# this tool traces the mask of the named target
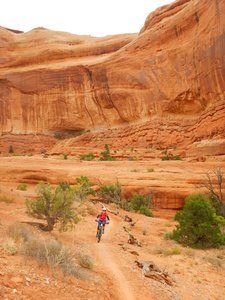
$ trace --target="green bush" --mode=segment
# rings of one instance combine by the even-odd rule
[[[133,196],[131,200],[128,204],[129,210],[133,211],[138,212],[147,216],[152,217],[153,217],[153,215],[149,208],[149,206],[151,202],[152,198],[150,196],[146,196],[138,194],[137,194]]]
[[[100,160],[103,161],[114,161],[115,159],[115,158],[111,156],[109,147],[106,143],[105,147],[105,151],[101,152]]]
[[[89,161],[90,161],[94,160],[95,156],[94,154],[90,152],[90,153],[85,154],[81,154],[80,156],[80,160]]]
[[[118,181],[114,184],[110,184],[103,186],[101,186],[97,193],[97,194],[102,200],[103,201],[107,203],[114,203],[119,205],[120,207],[121,205],[121,196],[122,188],[121,190],[121,185]]]
[[[21,183],[17,186],[17,190],[26,191],[27,189],[27,184],[25,183]]]
[[[26,205],[28,213],[38,218],[44,219],[47,221],[47,225],[43,228],[47,231],[52,231],[56,223],[60,223],[60,230],[65,231],[74,224],[78,222],[78,218],[74,211],[73,212],[72,207],[74,200],[74,191],[69,187],[60,185],[54,190],[50,184],[44,184],[42,183],[38,185],[38,189],[37,191],[38,195],[37,199],[33,200],[26,200]]]
[[[149,208],[143,205],[142,205],[139,210],[140,213],[149,217],[153,217],[153,213],[151,212]]]
[[[132,198],[130,202],[129,203],[129,207],[130,209],[135,211],[139,211],[142,206],[147,207],[149,206],[151,202],[151,198],[150,196],[146,196],[139,194],[135,194]]]
[[[90,195],[95,195],[95,192],[92,187],[92,184],[88,178],[89,177],[83,176],[79,176],[81,177],[76,178],[76,184],[74,189],[75,195],[75,199],[81,201],[82,201],[88,197]]]
[[[66,153],[64,154],[63,155],[63,159],[66,160],[68,159],[68,154]]]
[[[225,244],[225,234],[221,230],[225,223],[225,219],[221,216],[218,216],[215,209],[212,204],[211,200],[205,195],[199,194],[191,195],[186,198],[184,207],[182,211],[177,212],[175,219],[179,224],[177,225],[175,230],[172,233],[171,237],[175,240],[185,245],[202,248],[217,247],[221,245]]]

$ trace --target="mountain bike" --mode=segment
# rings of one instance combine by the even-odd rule
[[[103,232],[104,228],[103,225],[105,224],[109,224],[108,220],[106,223],[105,221],[105,223],[100,220],[96,220],[97,223],[98,221],[98,229],[96,237],[98,242],[99,243],[101,239]]]

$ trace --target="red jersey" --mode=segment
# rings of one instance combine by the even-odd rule
[[[105,221],[108,219],[109,221],[109,218],[106,212],[102,212],[96,217],[100,219],[98,220]]]

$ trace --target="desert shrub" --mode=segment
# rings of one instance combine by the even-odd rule
[[[51,240],[36,238],[34,238],[30,240],[23,244],[21,251],[22,254],[26,256],[35,258],[38,261],[44,264],[47,264],[49,267],[54,268],[59,266],[63,268],[63,266],[68,264],[72,264],[74,259],[74,256],[70,250],[59,242],[55,240]]]
[[[64,135],[62,133],[58,132],[54,133],[54,138],[59,139],[57,140],[61,140],[64,139]]]
[[[111,156],[109,147],[106,143],[105,147],[105,151],[101,152],[100,160],[103,161],[111,161],[115,160],[115,158]]]
[[[212,204],[209,198],[205,195],[199,194],[191,195],[186,198],[184,207],[182,211],[177,212],[175,219],[179,224],[177,225],[175,230],[171,233],[171,238],[185,245],[196,247],[206,248],[211,247],[216,247],[225,244],[225,234],[221,230],[225,223],[225,219],[221,216],[218,216],[215,209]]]
[[[223,262],[220,258],[213,256],[204,256],[203,258],[202,256],[203,261],[205,261],[209,263],[214,267],[219,268],[223,267]]]
[[[86,205],[87,211],[87,212],[89,215],[96,216],[97,211],[95,205],[93,203],[89,202],[88,201]]]
[[[150,204],[152,199],[151,196],[146,196],[138,194],[135,194],[132,198],[127,204],[127,210],[132,211],[138,212],[144,215],[151,217],[153,217],[153,215],[150,209],[149,208]]]
[[[129,206],[130,210],[137,211],[139,211],[141,207],[149,207],[149,206],[151,202],[151,198],[150,196],[146,196],[139,194],[135,194],[132,198],[129,203]]]
[[[26,257],[30,257],[33,258],[40,263],[44,265],[48,265],[49,267],[54,269],[58,267],[66,274],[74,276],[81,279],[87,279],[87,275],[78,266],[78,264],[84,268],[92,269],[93,265],[93,262],[91,258],[82,253],[82,258],[80,258],[80,263],[76,256],[72,250],[61,243],[53,239],[49,240],[45,239],[41,239],[37,237],[35,237],[26,242],[21,246],[20,253]]]
[[[93,269],[94,265],[94,261],[93,261],[92,257],[89,256],[89,255],[82,253],[77,253],[76,257],[80,266],[88,269]]]
[[[152,199],[151,196],[146,196],[138,194],[135,194],[132,198],[128,204],[128,206],[129,210],[133,211],[138,212],[147,216],[152,217],[153,217],[153,215],[149,208],[150,204]]]
[[[154,172],[154,168],[149,168],[148,167],[147,172]]]
[[[14,154],[14,149],[12,145],[10,145],[9,148],[8,153],[10,154]]]
[[[66,153],[63,154],[63,159],[66,160],[68,159],[68,154]]]
[[[31,229],[27,224],[23,224],[23,223],[16,222],[16,223],[11,224],[8,228],[7,232],[10,237],[14,240],[17,241],[22,239],[23,241],[27,241],[31,239],[33,236]]]
[[[21,183],[17,186],[17,190],[26,191],[27,189],[27,184],[25,183]]]
[[[139,210],[140,213],[149,217],[153,217],[154,215],[153,214],[147,206],[142,205]]]
[[[73,226],[73,224],[78,222],[79,219],[73,210],[72,207],[74,200],[74,191],[69,187],[64,186],[60,185],[54,190],[50,184],[46,184],[40,183],[37,190],[38,195],[37,199],[33,200],[26,199],[26,205],[28,213],[38,218],[44,219],[48,222],[44,229],[48,231],[52,231],[56,223],[60,223],[60,230],[64,231]]]
[[[102,186],[100,188],[97,193],[97,194],[102,200],[103,201],[107,203],[114,203],[119,205],[120,207],[121,205],[121,194],[122,190],[121,185],[118,181],[114,184],[110,184]]]
[[[75,198],[78,200],[82,201],[88,197],[90,195],[95,195],[95,191],[93,190],[92,185],[93,185],[88,178],[89,177],[83,176],[79,176],[81,177],[76,178],[76,184],[74,189],[75,193]]]
[[[14,240],[10,238],[10,239],[5,240],[2,244],[2,248],[8,253],[6,254],[14,255],[16,254],[18,250]]]
[[[90,153],[85,154],[81,154],[80,156],[80,160],[89,161],[90,161],[94,160],[95,156],[94,154],[90,152]]]
[[[120,207],[125,210],[128,211],[129,211],[129,205],[127,199],[121,199],[121,202]]]
[[[162,159],[163,161],[168,160],[182,160],[182,159],[181,157],[177,155],[173,155],[172,153],[167,151],[168,150],[165,150],[161,153],[165,155],[162,157]]]

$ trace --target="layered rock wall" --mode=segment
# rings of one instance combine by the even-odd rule
[[[225,18],[225,2],[216,0],[203,1],[197,0],[178,0],[172,4],[161,8],[150,14],[139,34],[117,36],[101,38],[81,37],[65,33],[53,32],[40,28],[27,33],[14,33],[5,29],[0,29],[0,132],[16,134],[41,134],[52,135],[56,132],[67,133],[87,130],[96,133],[89,138],[105,143],[101,136],[109,137],[107,129],[121,128],[115,130],[115,141],[118,130],[125,144],[135,143],[140,145],[155,144],[173,145],[180,143],[189,143],[208,138],[224,138],[225,134],[225,81]],[[87,135],[79,140],[87,143]],[[105,132],[96,135],[98,131]]]

